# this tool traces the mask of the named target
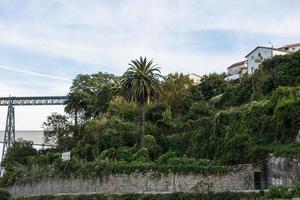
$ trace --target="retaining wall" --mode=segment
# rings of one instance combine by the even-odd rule
[[[78,178],[74,179],[43,179],[37,182],[11,186],[8,190],[12,196],[19,196],[40,195],[53,194],[76,193],[86,194],[91,193],[119,194],[134,193],[147,193],[152,194],[163,193],[186,192],[184,193],[199,192],[220,192],[233,191],[231,192],[250,190],[254,190],[254,172],[260,172],[260,169],[250,164],[248,165],[243,165],[235,166],[233,171],[225,174],[178,174],[172,173],[164,174],[153,172],[122,174],[116,174],[101,178],[87,179]]]

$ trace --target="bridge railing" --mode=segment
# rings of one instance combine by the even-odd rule
[[[15,106],[22,105],[62,105],[66,103],[67,97],[65,96],[34,96],[32,97],[0,97],[0,106],[4,106],[15,105]]]

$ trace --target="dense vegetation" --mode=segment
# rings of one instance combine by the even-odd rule
[[[31,197],[13,198],[13,200],[108,200],[106,199],[113,200],[186,200],[184,199],[193,200],[200,200],[198,199],[205,200],[239,200],[244,198],[247,199],[261,199],[262,194],[248,193],[220,193],[198,194],[172,193],[174,194],[154,194],[156,195],[148,194],[137,194],[115,195],[105,195],[101,194],[87,195],[68,195],[54,196],[50,195],[42,196]]]
[[[47,176],[58,176],[62,177],[79,176],[103,176],[110,173],[129,173],[137,170],[142,171],[152,170],[163,172],[173,171],[183,173],[197,172],[208,173],[220,173],[230,170],[229,165],[253,162],[263,165],[267,154],[271,152],[280,155],[287,155],[295,158],[299,155],[300,145],[295,140],[300,124],[300,51],[290,55],[278,56],[264,62],[251,78],[245,77],[239,82],[226,81],[224,74],[211,74],[203,76],[200,82],[196,84],[185,75],[176,73],[161,77],[159,70],[152,62],[142,58],[131,62],[131,68],[121,77],[101,72],[90,75],[78,75],[74,80],[68,96],[66,111],[70,116],[63,116],[55,114],[49,117],[43,125],[45,142],[56,146],[56,148],[38,151],[33,148],[31,142],[19,140],[9,149],[4,162],[5,173],[1,180],[1,185],[7,185],[19,181],[26,181]],[[72,157],[70,161],[62,161],[60,157],[63,151],[71,151]]]

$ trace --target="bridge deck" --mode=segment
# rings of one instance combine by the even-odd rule
[[[13,106],[24,105],[63,105],[67,99],[67,97],[65,96],[33,96],[31,97],[0,97],[0,106],[4,106],[15,105]]]

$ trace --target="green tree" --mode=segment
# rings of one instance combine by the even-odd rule
[[[175,116],[179,114],[182,114],[184,110],[184,105],[183,103],[185,96],[189,94],[191,86],[193,85],[193,80],[190,79],[188,75],[186,75],[175,73],[176,74],[171,74],[167,75],[162,85],[163,90],[162,95],[163,101],[171,107],[172,115]]]
[[[160,70],[157,66],[153,64],[153,60],[148,61],[146,57],[144,58],[140,57],[140,59],[133,60],[129,63],[129,67],[122,77],[122,88],[125,99],[129,101],[135,101],[139,104],[140,108],[140,119],[139,142],[139,147],[142,148],[144,147],[145,123],[145,109],[146,103],[150,102],[150,101],[158,98],[161,92],[160,78],[164,78],[160,74]]]
[[[211,98],[220,94],[224,93],[227,87],[227,81],[225,81],[225,74],[221,74],[211,73],[213,74],[205,75],[203,76],[198,86],[197,87],[199,91],[201,91],[202,94],[205,100],[207,100]]]
[[[9,171],[9,166],[14,163],[16,162],[23,165],[27,165],[28,163],[28,157],[33,156],[34,156],[38,153],[37,152],[33,147],[33,142],[31,141],[27,141],[22,139],[18,139],[20,140],[15,141],[13,145],[9,148],[5,156],[5,158],[2,164],[2,166],[4,166],[6,171]]]
[[[290,54],[278,56],[274,56],[273,58],[265,60],[261,65],[259,69],[255,70],[253,77],[253,95],[255,99],[259,99],[265,96],[270,94],[275,89],[281,86],[300,86],[300,51]]]
[[[58,114],[57,113],[53,113],[52,115],[47,117],[47,121],[43,123],[43,127],[44,131],[43,130],[44,142],[47,144],[52,144],[56,145],[62,150],[69,149],[70,147],[71,140],[72,134],[70,130],[71,125],[69,121],[67,116]]]
[[[79,74],[74,80],[72,85],[70,89],[70,93],[68,94],[68,98],[66,102],[66,106],[65,111],[70,114],[75,115],[75,124],[77,124],[77,115],[81,113],[81,118],[86,119],[100,115],[106,112],[110,101],[112,97],[118,94],[119,86],[119,79],[112,74],[105,73],[99,72],[98,73],[89,75],[85,75]]]

